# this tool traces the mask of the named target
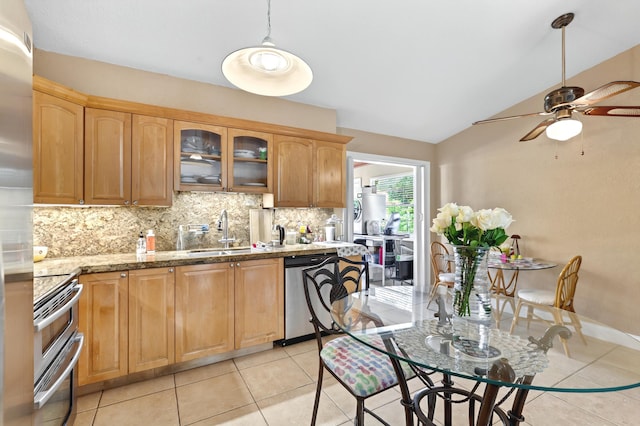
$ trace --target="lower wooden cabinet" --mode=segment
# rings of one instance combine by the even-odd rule
[[[182,266],[176,268],[176,294],[175,333],[176,362],[182,362],[202,357],[230,351],[234,349],[234,268],[227,262],[216,264]]]
[[[78,364],[78,382],[80,386],[92,383],[107,380],[126,375],[128,370],[128,272],[116,272],[81,275],[79,280],[83,287],[83,291],[79,303],[79,330],[85,334],[84,344]]]
[[[173,268],[153,268],[130,271],[81,275],[80,281],[83,285],[83,292],[79,304],[79,330],[85,334],[85,342],[78,364],[78,381],[81,386],[87,384],[112,379],[136,372],[167,365],[174,363],[174,277]]]
[[[85,335],[85,342],[78,365],[78,378],[80,386],[116,378],[129,374],[273,341],[284,337],[284,281],[283,258],[184,266],[173,268],[155,268],[81,275],[80,280],[84,287],[79,306],[79,328]]]
[[[235,348],[239,349],[284,338],[284,297],[283,258],[238,262],[235,266]]]
[[[174,268],[152,268],[152,269],[129,270],[129,373],[137,372],[168,365],[174,363],[175,358],[174,333],[175,279]]]

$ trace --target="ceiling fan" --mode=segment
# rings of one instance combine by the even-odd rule
[[[563,141],[575,136],[581,132],[583,123],[572,118],[572,113],[577,112],[585,115],[631,117],[640,117],[640,106],[591,106],[594,104],[640,86],[640,82],[630,81],[614,81],[606,84],[586,94],[583,88],[574,86],[566,87],[565,82],[565,28],[574,18],[574,13],[567,13],[556,18],[551,25],[553,29],[562,29],[562,87],[552,91],[544,97],[544,112],[533,113],[513,116],[502,117],[474,122],[473,125],[481,124],[532,116],[552,116],[540,123],[532,130],[520,139],[521,142],[536,139],[544,130],[549,138]]]

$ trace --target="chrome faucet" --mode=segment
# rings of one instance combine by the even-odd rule
[[[235,238],[228,238],[228,217],[226,209],[223,209],[217,223],[217,230],[223,232],[223,238],[217,241],[224,244],[224,248],[229,248],[229,243],[235,241]]]

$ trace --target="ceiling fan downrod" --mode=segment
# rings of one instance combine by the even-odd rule
[[[562,87],[566,86],[565,59],[565,27],[572,22],[574,17],[574,13],[567,13],[560,16],[553,21],[551,25],[555,29],[562,29]]]

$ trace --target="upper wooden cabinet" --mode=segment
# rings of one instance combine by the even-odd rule
[[[173,178],[173,120],[99,109],[85,108],[85,200],[87,204],[118,205],[145,205],[168,206],[172,204]]]
[[[83,177],[83,139],[84,117],[83,106],[73,102],[36,91],[33,91],[33,167],[34,203],[70,204],[84,204]]]
[[[345,175],[346,166],[345,162],[346,158],[345,145],[337,143],[326,142],[294,137],[276,135],[275,139],[274,152],[276,176],[276,206],[283,207],[345,207],[346,180]]]
[[[180,153],[175,158],[176,177],[175,186],[177,190],[257,193],[272,192],[273,183],[271,159],[273,136],[268,133],[236,129],[189,122],[176,121],[174,127],[175,150]]]

